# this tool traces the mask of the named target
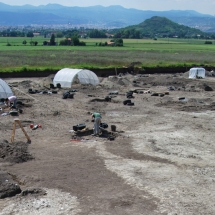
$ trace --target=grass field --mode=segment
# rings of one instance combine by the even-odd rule
[[[96,43],[103,43],[110,40],[108,39],[79,39],[87,44],[84,46],[43,46],[43,41],[48,40],[48,39],[42,37],[28,38],[10,38],[0,37],[0,72],[8,71],[39,70],[57,70],[64,67],[81,68],[109,68],[126,66],[133,62],[141,62],[143,67],[155,67],[159,66],[164,67],[168,66],[199,65],[206,65],[215,66],[213,54],[215,51],[215,44],[204,44],[205,40],[187,39],[172,39],[168,38],[155,40],[145,39],[124,39],[124,47],[116,47],[96,46]],[[39,42],[37,46],[30,46],[30,40]],[[26,45],[22,44],[23,40],[27,41]],[[6,46],[8,42],[11,46]],[[55,41],[60,42],[59,38]]]

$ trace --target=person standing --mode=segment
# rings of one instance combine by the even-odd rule
[[[99,135],[99,127],[101,123],[101,118],[102,118],[100,113],[95,112],[93,113],[92,114],[92,120],[94,120],[94,133],[91,135],[94,136]]]
[[[16,107],[17,101],[17,97],[15,96],[11,96],[5,99],[5,101],[7,106],[11,107],[12,102],[14,107],[14,108],[18,108]]]

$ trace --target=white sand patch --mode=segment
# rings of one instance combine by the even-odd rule
[[[214,187],[209,187],[204,185],[204,179],[200,178],[196,182],[196,174],[194,178],[194,173],[186,170],[182,171],[172,165],[160,164],[144,161],[136,161],[128,159],[122,159],[116,163],[116,161],[108,160],[105,161],[106,167],[110,170],[114,172],[120,177],[124,179],[126,183],[137,188],[137,189],[146,191],[149,195],[144,197],[150,198],[150,194],[151,195],[158,198],[161,202],[157,202],[160,213],[165,212],[168,214],[192,214],[193,207],[196,209],[201,208],[205,208],[205,214],[212,214],[213,208],[214,206],[212,202],[207,207],[201,199],[203,198],[207,201],[209,201],[215,197]],[[196,189],[197,186],[200,189]]]
[[[22,196],[17,196],[13,198],[12,198],[8,201],[6,201],[6,205],[5,205],[3,210],[0,213],[0,215],[54,215],[75,215],[79,213],[81,211],[79,207],[79,203],[77,199],[77,197],[73,196],[69,193],[62,192],[58,190],[50,189],[45,189],[47,192],[47,194],[43,196],[39,196],[37,197],[33,195],[31,197],[30,195],[26,198]]]

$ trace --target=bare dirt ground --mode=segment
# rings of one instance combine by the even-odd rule
[[[23,102],[22,108],[23,113],[18,116],[21,122],[32,141],[27,148],[22,148],[25,160],[9,143],[15,116],[0,116],[0,139],[2,143],[0,163],[1,183],[11,183],[19,186],[22,192],[12,197],[0,199],[0,215],[50,214],[93,215],[109,214],[124,215],[158,215],[163,214],[210,215],[215,214],[215,147],[214,143],[215,135],[215,91],[205,91],[206,85],[215,90],[215,79],[211,77],[194,80],[188,79],[185,74],[155,75],[140,77],[128,75],[121,78],[117,77],[101,78],[101,85],[95,86],[74,85],[73,89],[77,89],[73,99],[62,99],[62,95],[66,90],[60,89],[57,94],[28,94],[28,88],[41,90],[49,84],[49,78],[15,79],[4,79],[9,83],[14,86],[13,90],[19,101]],[[111,125],[116,125],[115,140],[111,141],[104,137],[82,136],[80,141],[71,141],[71,132],[74,125],[84,122],[89,129],[93,127],[89,113],[94,111],[100,112],[102,116],[102,121],[107,123],[109,132]],[[126,92],[135,89],[151,90],[151,94],[133,94],[134,106],[123,105]],[[14,148],[19,147],[18,141],[26,142],[27,141],[21,129],[17,126],[15,137]],[[106,102],[102,99],[115,89],[120,93],[114,97],[111,102]],[[32,123],[41,124],[42,128],[33,130],[28,126]],[[151,96],[153,92],[162,93],[168,91],[170,95],[158,96]],[[9,152],[2,149],[8,144]],[[175,90],[167,91],[171,85]],[[35,192],[39,189],[45,192]],[[185,96],[184,100],[178,99]]]

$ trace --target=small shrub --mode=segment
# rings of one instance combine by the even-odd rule
[[[86,46],[86,43],[82,41],[80,41],[79,44],[79,46]]]
[[[25,40],[21,43],[25,45],[27,44],[27,41]]]
[[[48,45],[48,43],[49,42],[45,41],[44,40],[43,45]]]
[[[23,67],[22,67],[21,71],[23,72],[27,72],[28,70],[26,66],[25,66]]]
[[[71,46],[72,44],[72,43],[71,39],[68,38],[60,41],[60,45],[61,45],[65,46],[63,45],[67,46],[65,45]]]
[[[205,41],[205,44],[212,44],[212,41]]]

